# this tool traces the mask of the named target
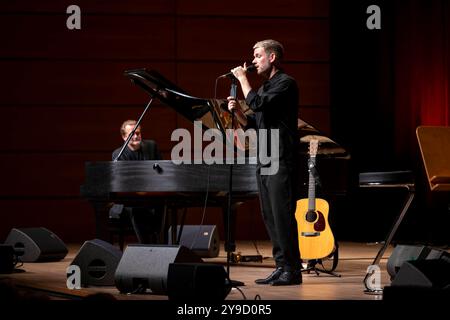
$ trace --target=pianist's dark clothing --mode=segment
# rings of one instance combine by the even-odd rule
[[[152,140],[143,140],[141,143],[141,148],[136,151],[131,150],[127,145],[119,160],[161,160],[162,158],[157,146],[156,142]],[[113,161],[117,156],[121,149],[121,147],[113,151],[112,156]]]
[[[127,207],[123,208],[122,214],[129,216],[131,223],[139,242],[142,243],[158,243],[162,229],[161,223],[163,208],[158,206],[153,207]],[[146,160],[161,160],[162,158],[154,140],[143,140],[141,143],[141,149],[134,151],[126,147],[119,160],[127,161]],[[121,150],[121,147],[113,151],[112,155],[112,159],[115,159]]]
[[[300,260],[297,224],[295,218],[296,201],[298,197],[298,159],[297,161],[299,140],[297,126],[299,95],[298,87],[296,81],[282,71],[278,71],[272,78],[264,82],[257,92],[251,90],[246,97],[246,103],[255,112],[253,116],[248,118],[249,122],[248,126],[259,129],[267,129],[269,139],[271,129],[279,129],[279,171],[273,175],[261,175],[261,165],[258,160],[257,173],[257,179],[260,196],[260,203],[265,224],[273,246],[273,255],[277,267],[282,267],[287,271],[295,271],[300,269]],[[270,140],[266,143],[270,150]]]

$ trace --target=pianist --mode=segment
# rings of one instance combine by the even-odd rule
[[[127,147],[124,150],[119,160],[161,160],[162,158],[157,147],[157,144],[152,140],[142,140],[141,125],[135,131],[134,135],[130,140]],[[121,136],[124,141],[126,141],[129,135],[134,128],[136,124],[136,120],[125,120],[120,129]],[[112,159],[115,159],[122,148],[118,148],[112,152]]]
[[[163,208],[157,207],[152,208],[148,207],[126,207],[121,210],[121,214],[128,215],[137,238],[139,242],[147,244],[152,243],[159,243],[161,228],[161,223]],[[140,125],[135,131],[135,132],[121,156],[118,160],[125,160],[129,161],[140,160],[161,160],[162,158],[155,141],[142,139],[142,129]],[[125,120],[120,129],[120,133],[123,141],[126,141],[129,135],[136,125],[136,120]],[[112,155],[112,159],[116,158],[122,148],[120,147],[113,151]],[[112,209],[113,212],[117,212],[119,208],[124,207],[119,205],[114,205]]]
[[[242,113],[234,97],[228,97],[228,108],[235,111],[238,121],[247,128],[254,127],[258,130],[262,129],[271,130],[275,129],[279,130],[279,171],[272,175],[264,175],[261,170],[263,166],[259,160],[256,173],[263,218],[272,244],[276,269],[267,278],[255,280],[256,284],[269,284],[275,286],[302,284],[300,255],[298,241],[297,224],[295,218],[296,203],[298,192],[297,172],[298,137],[297,126],[299,94],[297,85],[295,80],[282,71],[280,63],[283,55],[283,47],[279,42],[272,40],[265,40],[256,43],[253,48],[254,58],[252,62],[256,66],[257,74],[265,79],[264,83],[257,91],[252,88],[246,74],[246,64],[230,70],[239,82],[247,104],[254,112],[254,117],[248,117]]]

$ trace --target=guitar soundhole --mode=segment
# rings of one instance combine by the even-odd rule
[[[317,231],[321,231],[325,230],[326,224],[325,218],[323,214],[319,211],[318,212],[318,217],[317,221],[314,225],[314,230]]]
[[[314,222],[317,218],[317,213],[315,211],[309,210],[306,215],[306,221],[310,222],[310,223]]]

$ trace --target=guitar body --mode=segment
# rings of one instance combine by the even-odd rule
[[[328,222],[329,206],[327,201],[319,198],[315,198],[315,211],[308,210],[308,199],[302,199],[297,201],[297,205],[295,215],[297,221],[300,253],[302,259],[311,260],[325,258],[333,252],[335,243],[334,237]]]

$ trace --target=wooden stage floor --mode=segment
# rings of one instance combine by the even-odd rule
[[[269,241],[260,241],[256,243],[259,252],[264,258],[263,263],[257,262],[235,264],[231,265],[230,272],[231,279],[244,282],[244,286],[239,287],[241,291],[233,288],[225,300],[253,300],[258,296],[263,300],[381,300],[382,296],[365,294],[363,281],[367,268],[372,262],[382,244],[375,244],[344,242],[339,244],[339,260],[335,272],[342,277],[336,277],[321,273],[318,277],[314,272],[308,273],[303,273],[303,285],[276,287],[255,284],[254,279],[263,278],[272,272],[274,264],[271,254],[271,249]],[[167,300],[168,296],[149,293],[139,294],[121,294],[114,286],[102,287],[90,287],[77,290],[71,290],[66,287],[66,269],[76,255],[81,245],[69,245],[69,252],[63,261],[40,263],[24,263],[19,272],[0,275],[0,279],[10,283],[23,292],[50,297],[50,299],[82,299],[87,296],[98,293],[106,293],[118,300]],[[392,247],[388,247],[380,263],[382,287],[390,284],[389,276],[386,270],[386,262],[392,251]],[[237,251],[245,255],[256,255],[257,251],[253,242],[237,242]],[[203,260],[207,262],[216,263],[225,265],[226,257],[222,243],[220,257]]]

